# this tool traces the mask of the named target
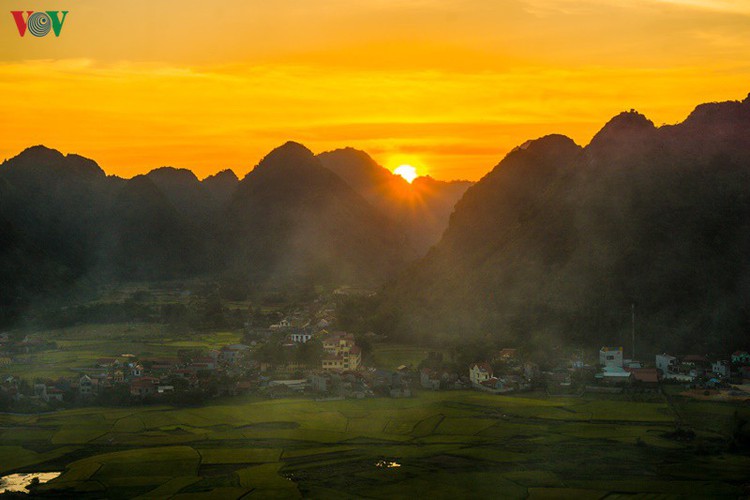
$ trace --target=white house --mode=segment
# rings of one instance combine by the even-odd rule
[[[599,357],[599,363],[605,367],[609,368],[618,367],[623,368],[623,347],[605,347],[600,348]]]
[[[725,360],[719,360],[712,363],[712,372],[722,377],[726,378],[730,377],[731,365],[729,361]]]
[[[487,380],[493,377],[493,372],[491,367],[488,363],[484,362],[474,363],[470,366],[469,374],[472,384],[478,385]]]
[[[291,334],[291,338],[292,342],[299,343],[305,343],[312,338],[312,334],[304,330],[300,330]]]
[[[79,393],[84,396],[88,396],[93,394],[94,390],[94,386],[93,381],[88,375],[83,375],[79,380]]]
[[[661,371],[664,376],[671,372],[677,367],[678,363],[678,359],[675,357],[665,353],[660,355],[656,355],[655,362],[657,369]]]

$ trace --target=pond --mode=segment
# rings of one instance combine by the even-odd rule
[[[38,479],[39,483],[42,484],[50,481],[61,475],[61,472],[43,472],[41,473],[27,473],[13,474],[2,477],[0,477],[0,494],[7,492],[19,492],[28,493],[28,487],[34,479]]]
[[[375,466],[381,468],[396,468],[401,467],[401,464],[397,462],[388,460],[381,460],[377,462],[376,462]]]

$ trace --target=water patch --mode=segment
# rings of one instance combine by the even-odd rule
[[[44,484],[60,476],[62,472],[45,472],[41,473],[24,473],[8,475],[0,478],[0,494],[7,492],[14,492],[29,493],[28,487],[37,479],[39,484]]]
[[[381,468],[396,468],[401,467],[401,464],[397,462],[389,460],[381,460],[377,462],[376,462],[375,466]]]

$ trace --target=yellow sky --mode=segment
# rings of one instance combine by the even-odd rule
[[[478,179],[516,145],[548,133],[564,133],[584,145],[607,120],[620,111],[635,107],[658,124],[682,121],[697,103],[744,98],[750,91],[750,0],[497,0],[453,1],[439,0],[281,1],[227,0],[217,3],[193,0],[55,0],[17,0],[11,8],[30,10],[55,8],[70,11],[60,37],[19,37],[9,12],[0,27],[0,159],[13,156],[29,145],[40,144],[92,157],[109,173],[128,177],[163,165],[190,168],[201,178],[227,167],[243,176],[268,151],[289,139],[302,142],[316,153],[347,145],[363,149],[390,169],[407,162],[440,179]]]

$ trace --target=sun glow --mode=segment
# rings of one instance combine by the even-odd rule
[[[400,176],[406,180],[410,184],[419,176],[417,173],[416,168],[410,165],[404,164],[394,169],[393,173]]]

